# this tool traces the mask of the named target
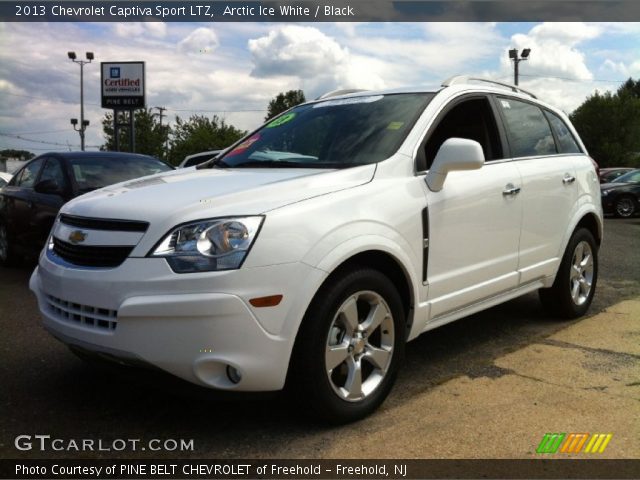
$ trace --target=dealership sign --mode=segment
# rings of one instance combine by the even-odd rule
[[[145,62],[101,62],[101,88],[102,108],[119,109],[136,109],[145,107]]]

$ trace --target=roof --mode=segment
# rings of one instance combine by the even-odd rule
[[[544,105],[534,94],[523,89],[518,86],[483,78],[458,75],[445,80],[441,85],[432,86],[410,86],[391,89],[377,90],[369,90],[351,91],[345,90],[343,95],[340,91],[329,92],[308,103],[314,103],[318,101],[331,100],[338,98],[372,96],[405,93],[437,93],[444,90],[451,89],[467,90],[471,89],[484,92],[505,93],[529,100],[533,99]]]

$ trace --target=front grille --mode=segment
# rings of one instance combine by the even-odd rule
[[[65,242],[53,237],[53,252],[61,258],[74,265],[90,267],[116,267],[123,263],[133,249],[133,246],[81,246]]]
[[[64,224],[81,228],[109,231],[147,232],[146,231],[149,225],[147,222],[128,220],[108,219],[81,217],[64,214],[60,214],[60,222]]]
[[[117,326],[117,311],[79,304],[60,299],[51,295],[47,295],[47,300],[50,311],[60,320],[70,323],[79,324],[93,328],[111,331],[115,330]]]

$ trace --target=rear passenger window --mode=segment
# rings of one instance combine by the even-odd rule
[[[581,153],[581,151],[569,129],[562,119],[549,111],[545,111],[546,115],[550,122],[558,141],[558,149],[559,153]]]
[[[540,108],[531,104],[507,98],[498,98],[498,104],[504,115],[508,139],[512,157],[519,157],[547,155],[557,153],[555,143],[549,123]]]

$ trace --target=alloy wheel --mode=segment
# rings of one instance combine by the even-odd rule
[[[616,213],[621,217],[627,217],[631,216],[634,212],[635,206],[632,199],[626,197],[619,199],[616,203],[615,207],[616,209]]]
[[[382,382],[390,367],[394,349],[395,327],[390,308],[380,295],[372,291],[359,291],[345,300],[338,310],[331,324],[326,342],[325,365],[327,376],[334,391],[341,399],[352,402],[362,401],[373,393]]]
[[[587,301],[592,288],[594,273],[594,268],[593,253],[590,244],[585,241],[581,241],[576,246],[574,251],[570,273],[570,291],[573,302],[577,305],[582,305]]]

